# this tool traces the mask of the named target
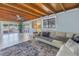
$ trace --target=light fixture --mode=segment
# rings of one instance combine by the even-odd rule
[[[21,18],[18,14],[17,16],[16,14],[17,20],[21,20]]]
[[[16,15],[17,19],[17,20],[22,21],[26,20],[25,19],[25,18],[19,15]]]

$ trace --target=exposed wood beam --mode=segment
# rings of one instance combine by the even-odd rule
[[[55,11],[56,13],[57,11],[57,4],[56,3],[52,3],[50,4]]]
[[[18,14],[19,15],[23,14],[24,16],[24,13],[21,13],[17,11],[10,9],[4,7],[0,7],[0,9],[5,10],[3,11],[7,11],[13,13],[17,15]]]
[[[28,7],[27,8],[32,10],[43,15],[47,15],[46,14],[32,7],[22,3],[20,4],[24,6],[24,7]]]
[[[79,3],[63,3],[63,5],[66,10],[76,8],[79,6]]]
[[[52,11],[52,13],[56,14],[54,13],[56,13],[50,4],[51,3],[45,3],[44,5]]]
[[[35,3],[37,6],[41,8],[48,13],[51,12],[49,13],[54,13],[52,11],[43,4],[41,3]]]
[[[2,18],[10,20],[14,20],[15,21],[16,20],[16,16],[11,15],[6,13],[0,12],[0,18]]]
[[[40,7],[35,3],[32,3],[30,4],[29,5],[35,9],[36,9],[46,14],[47,16],[48,14],[48,12],[44,10],[44,9]],[[28,4],[27,4],[27,5],[28,5]]]
[[[2,7],[0,7],[0,9],[13,13],[16,13],[14,14],[19,15],[24,17],[25,15],[26,19],[29,14],[26,14],[19,11],[13,10],[8,8]],[[34,16],[33,17],[37,18],[38,17]],[[29,15],[31,16],[33,15]]]
[[[62,3],[59,4],[63,10],[64,12],[65,10],[65,9]]]
[[[40,15],[35,14],[25,10],[21,8],[19,8],[15,6],[5,3],[2,3],[5,5],[13,8],[24,12],[27,13],[31,14],[31,15],[39,17]]]
[[[15,16],[16,16],[16,13],[14,13],[4,10],[0,9],[0,12],[9,14]]]

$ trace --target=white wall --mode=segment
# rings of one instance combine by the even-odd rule
[[[68,10],[70,11],[63,12],[56,14],[56,18],[57,22],[56,21],[57,26],[56,31],[65,32],[79,32],[79,9],[77,7],[76,9]]]

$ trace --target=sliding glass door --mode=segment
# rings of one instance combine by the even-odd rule
[[[3,24],[3,39],[9,39],[7,40],[11,39],[9,40],[13,39],[11,40],[18,39],[18,25],[16,24]]]

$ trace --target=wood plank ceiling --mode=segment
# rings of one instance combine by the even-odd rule
[[[31,20],[42,16],[49,15],[55,13],[56,13],[64,11],[75,8],[79,8],[79,4],[77,3],[10,3],[12,4],[6,3],[0,3],[0,20],[14,21],[17,21],[17,19],[16,15],[19,15],[25,18],[26,22],[27,20]]]

